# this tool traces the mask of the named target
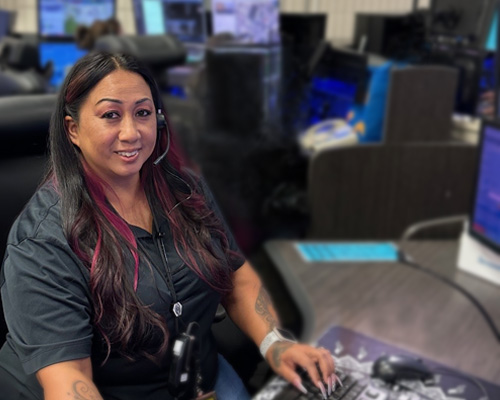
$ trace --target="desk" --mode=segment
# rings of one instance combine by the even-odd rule
[[[459,292],[426,274],[399,263],[306,263],[295,249],[293,240],[274,240],[265,243],[265,250],[280,271],[295,274],[308,295],[316,313],[316,319],[312,338],[319,338],[330,325],[340,325],[420,355],[425,358],[497,384],[500,382],[500,343],[496,341],[485,321],[473,305]],[[458,248],[458,243],[454,241],[414,241],[404,244],[403,249],[421,265],[432,269],[462,285],[482,303],[500,329],[500,287],[479,279],[455,268]]]

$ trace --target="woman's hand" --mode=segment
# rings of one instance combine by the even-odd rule
[[[267,361],[274,371],[295,386],[296,388],[305,393],[307,392],[297,371],[297,367],[301,367],[306,370],[313,384],[319,388],[325,399],[335,388],[337,382],[341,384],[339,379],[335,374],[335,367],[333,358],[330,352],[324,348],[317,348],[304,344],[283,341],[274,343],[269,349],[266,354]]]
[[[276,327],[280,325],[269,295],[263,287],[260,279],[249,263],[245,262],[233,275],[233,291],[225,297],[224,305],[230,316],[240,329],[252,339],[259,348],[266,336]],[[297,371],[297,367],[301,367],[307,370],[312,382],[321,390],[325,397],[335,388],[336,382],[340,382],[335,374],[335,367],[332,355],[329,351],[323,348],[315,348],[308,345],[292,342],[276,341],[265,352],[265,357],[274,371],[303,392],[305,391],[301,378]]]

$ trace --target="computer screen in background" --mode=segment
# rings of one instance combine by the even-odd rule
[[[479,155],[477,178],[471,216],[470,229],[471,235],[477,238],[482,242],[494,250],[500,251],[500,140],[500,122],[483,121],[483,127],[482,138],[480,146]]]
[[[166,34],[166,28],[165,17],[163,9],[163,0],[133,0],[133,8],[136,26],[136,32],[140,35],[149,35]]]
[[[234,35],[237,41],[243,44],[270,44],[279,43],[279,0],[212,0],[212,26],[213,34],[224,33],[230,33]]]
[[[206,21],[206,14],[202,0],[133,0],[133,4],[136,27],[137,34],[142,35],[171,34],[175,36],[181,41],[189,43],[201,43],[205,42],[207,34]]]
[[[76,62],[80,58],[88,52],[77,47],[76,43],[72,42],[66,42],[56,41],[54,42],[43,42],[39,43],[40,65],[44,65],[49,61],[53,62],[54,73],[50,81],[50,84],[52,91],[57,91],[61,85],[67,73]]]
[[[115,0],[38,0],[38,32],[41,37],[60,37],[65,38],[74,37],[76,29],[79,25],[90,26],[96,20],[105,20],[115,16]]]

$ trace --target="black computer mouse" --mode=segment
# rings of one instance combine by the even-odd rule
[[[425,381],[433,378],[433,374],[429,368],[419,359],[410,356],[396,355],[390,355],[388,356],[380,356],[374,363],[372,369],[372,377],[380,379],[391,384],[403,379],[410,380],[416,380]]]

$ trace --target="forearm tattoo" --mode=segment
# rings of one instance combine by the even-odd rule
[[[73,393],[70,394],[74,400],[97,400],[101,399],[100,395],[85,382],[79,380],[73,383]]]
[[[273,329],[276,325],[276,321],[270,311],[272,304],[270,297],[263,287],[261,287],[258,294],[255,305],[255,310],[258,315],[268,324],[269,330]]]
[[[287,342],[276,342],[271,348],[271,358],[273,365],[277,368],[279,368],[281,364],[281,357],[282,353],[286,351],[289,347],[290,347],[295,343]]]

